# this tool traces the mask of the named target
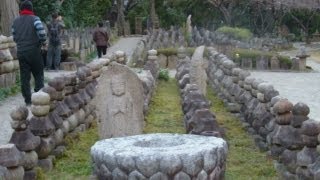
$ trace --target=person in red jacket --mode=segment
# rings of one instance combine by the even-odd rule
[[[95,42],[98,54],[98,57],[101,58],[102,54],[105,55],[107,51],[108,42],[109,38],[107,33],[103,28],[103,23],[99,22],[101,23],[98,23],[98,27],[94,30],[93,35],[93,41]]]

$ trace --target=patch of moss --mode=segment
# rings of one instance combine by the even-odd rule
[[[169,79],[169,81],[165,81],[161,80],[158,82],[156,91],[153,97],[149,106],[150,108],[146,117],[146,125],[144,129],[144,133],[185,133],[185,129],[183,125],[183,114],[181,109],[180,98],[179,90],[176,84],[176,79]]]
[[[68,143],[67,149],[63,156],[55,161],[53,170],[45,175],[46,177],[45,179],[55,180],[56,179],[66,180],[75,179],[87,179],[92,173],[92,165],[91,161],[90,150],[91,146],[93,146],[95,142],[99,140],[98,131],[97,126],[95,125],[91,127],[91,128],[84,132],[80,133],[75,137],[71,138],[70,137],[66,139],[67,145]]]
[[[215,31],[222,33],[231,37],[238,40],[248,40],[253,37],[253,35],[250,31],[250,30],[245,28],[241,28],[233,27],[224,26],[219,28]]]
[[[266,179],[270,180],[274,179],[278,179],[272,161],[266,157],[266,153],[260,152],[258,148],[255,145],[253,139],[245,131],[242,127],[240,121],[234,116],[226,110],[223,103],[209,87],[207,91],[208,92],[207,97],[212,103],[211,111],[215,113],[218,122],[220,126],[226,129],[226,139],[229,145],[229,151],[227,159],[226,178],[227,180],[231,180],[235,179],[240,180],[257,180]]]

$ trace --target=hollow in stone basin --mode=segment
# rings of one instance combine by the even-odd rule
[[[147,134],[143,135],[107,139],[96,142],[91,148],[91,155],[94,165],[94,173],[101,179],[175,179],[213,179],[221,179],[224,175],[227,151],[227,144],[223,139],[214,137],[203,136],[184,134]]]
[[[171,147],[181,145],[185,143],[182,139],[182,141],[174,141],[166,139],[162,139],[160,138],[158,139],[144,140],[138,141],[133,144],[134,146],[150,148],[167,147]]]

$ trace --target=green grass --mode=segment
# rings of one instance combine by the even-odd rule
[[[226,129],[226,139],[229,145],[229,151],[227,161],[226,180],[268,180],[278,179],[272,161],[266,157],[266,153],[262,152],[256,147],[252,138],[243,130],[240,122],[237,118],[227,111],[222,102],[210,88],[208,88],[208,93],[207,97],[212,103],[211,109],[214,113],[220,126]]]
[[[219,28],[215,31],[222,33],[223,33],[234,38],[238,40],[248,40],[252,38],[253,36],[253,35],[250,31],[250,30],[245,28],[241,28],[233,27],[224,26]]]
[[[180,101],[180,97],[179,90],[176,84],[176,80],[172,79],[168,81],[159,80],[156,91],[152,99],[149,107],[150,107],[149,111],[146,117],[146,125],[144,129],[144,133],[185,133],[185,130],[182,119],[183,119],[183,114],[181,108]]]
[[[20,91],[21,93],[20,78],[19,72],[16,72],[16,82],[13,86],[5,88],[0,88],[0,101],[2,101],[11,96],[18,94]]]
[[[76,180],[87,179],[92,173],[92,166],[90,152],[91,147],[95,142],[99,140],[98,129],[95,125],[89,129],[85,132],[79,133],[77,137],[72,139],[67,137],[68,146],[66,151],[62,157],[56,160],[53,170],[45,175],[44,179],[47,180],[57,180],[55,179],[64,180],[69,180],[78,179]]]

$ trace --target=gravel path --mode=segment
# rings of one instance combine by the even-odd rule
[[[309,117],[316,120],[320,121],[320,115],[318,111],[320,104],[320,65],[312,57],[307,59],[307,65],[313,68],[313,72],[262,72],[252,71],[250,76],[257,78],[262,79],[269,82],[274,85],[275,89],[277,89],[282,97],[289,99],[293,103],[302,102],[307,104],[310,108],[310,112]],[[294,51],[283,52],[280,54],[288,55],[292,57],[296,55],[298,51],[294,49]],[[307,52],[313,50],[320,48],[317,46],[310,47],[306,48]],[[299,49],[300,44],[295,44],[295,47]]]
[[[22,96],[23,95],[19,94],[18,95],[10,97],[4,101],[0,103],[0,125],[1,123],[0,130],[0,145],[8,143],[11,137],[13,130],[11,127],[10,122],[11,122],[10,113],[13,109],[17,107],[17,106],[24,105],[24,101]],[[107,50],[107,57],[111,56],[113,52],[117,51],[118,50],[124,51],[127,55],[128,59],[130,59],[133,52],[137,44],[141,38],[142,37],[125,37],[127,38],[122,38],[116,43]],[[67,71],[59,71],[57,72],[45,72],[45,77],[49,79],[65,74],[68,74],[73,72]]]

